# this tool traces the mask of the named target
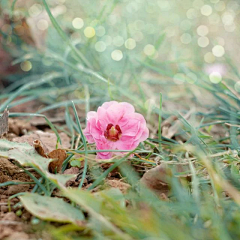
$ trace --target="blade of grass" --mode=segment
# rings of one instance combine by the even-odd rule
[[[10,96],[0,107],[0,112],[1,112],[17,97],[24,91],[30,88],[38,87],[39,86],[52,80],[61,76],[61,74],[57,73],[52,73],[48,75],[44,77],[43,76],[40,80],[33,82],[31,82],[26,84],[21,87],[11,95]]]
[[[91,190],[93,189],[101,183],[108,175],[108,174],[121,164],[122,162],[126,161],[127,157],[131,155],[133,152],[134,154],[135,148],[134,150],[127,154],[127,155],[120,159],[116,162],[103,173],[98,179],[93,182],[93,184],[86,190]]]
[[[78,132],[81,136],[82,141],[84,146],[85,156],[84,163],[84,167],[82,176],[81,181],[78,188],[81,188],[85,179],[87,171],[88,163],[86,156],[88,155],[87,149],[87,145],[85,137],[82,131],[82,130],[79,118],[77,112],[76,108],[73,102],[72,103],[72,108],[73,108],[76,121],[77,122]]]
[[[162,140],[161,131],[162,115],[162,93],[160,93],[159,96],[159,112],[158,127],[158,136],[159,144],[159,148],[160,152],[162,150],[161,143]]]
[[[87,67],[92,68],[91,64],[90,63],[80,51],[76,49],[76,48],[71,42],[65,33],[61,28],[52,14],[48,5],[46,1],[47,0],[42,0],[45,8],[52,23],[54,27],[57,31],[58,33],[62,38],[68,45],[72,50],[76,57],[82,61]]]

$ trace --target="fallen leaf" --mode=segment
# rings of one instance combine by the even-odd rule
[[[147,186],[150,189],[154,191],[157,195],[161,196],[161,198],[165,198],[168,194],[170,187],[169,189],[169,184],[171,180],[171,178],[176,177],[181,181],[182,179],[189,181],[191,180],[190,174],[187,173],[190,172],[189,165],[173,164],[170,165],[165,163],[161,163],[161,165],[151,169],[144,174],[140,181],[143,185]]]
[[[35,149],[38,153],[40,155],[43,157],[47,158],[47,155],[45,154],[46,150],[45,151],[43,145],[40,140],[37,139],[33,141],[33,145]]]
[[[23,196],[19,197],[22,203],[27,210],[32,214],[43,220],[52,221],[58,222],[80,224],[84,219],[84,215],[81,210],[78,209],[74,207],[70,204],[63,201],[63,199],[54,197],[56,198],[46,196],[42,196],[38,194],[30,193],[28,193]]]
[[[162,163],[162,164],[156,167],[151,169],[144,174],[140,181],[143,185],[147,186],[148,188],[152,190],[158,195],[166,194],[167,195],[169,191],[168,179],[171,175],[171,171],[167,166],[167,165]]]
[[[21,143],[13,142],[1,139],[0,140],[0,156],[18,161],[22,166],[29,166],[38,168],[45,176],[60,186],[64,186],[66,182],[70,179],[74,177],[73,175],[61,174],[52,174],[48,172],[49,159],[45,158],[41,156],[35,151],[34,147],[26,143]]]
[[[6,108],[4,111],[4,112],[0,118],[0,137],[1,137],[8,132],[9,127],[8,126],[8,118],[9,112]]]
[[[51,163],[50,161],[48,168],[50,170],[48,171],[52,173],[59,172],[61,171],[62,165],[64,161],[67,157],[66,151],[62,149],[57,149],[55,150],[54,150],[48,154],[48,157],[52,159],[54,159]]]
[[[48,132],[39,131],[35,131],[31,133],[31,134],[13,138],[12,141],[20,143],[27,143],[31,145],[33,145],[33,142],[36,140],[40,140],[44,147],[46,147],[45,152],[46,154],[56,149],[57,139],[56,135],[54,133]],[[70,138],[63,132],[58,135],[60,136],[62,143],[62,145],[59,144],[58,148],[70,148]]]

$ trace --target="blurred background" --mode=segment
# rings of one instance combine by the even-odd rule
[[[239,61],[240,51],[239,24],[240,0],[88,0],[0,0],[0,114],[8,107],[12,117],[23,117],[28,120],[29,113],[37,113],[31,124],[38,129],[44,130],[47,122],[55,132],[65,132],[71,139],[71,148],[83,149],[80,162],[78,155],[70,161],[72,154],[65,163],[65,169],[69,161],[72,167],[77,166],[81,167],[87,151],[79,134],[80,127],[73,121],[72,101],[75,103],[80,120],[84,127],[86,112],[97,109],[103,102],[112,100],[129,102],[146,118],[150,133],[150,138],[138,147],[138,153],[127,162],[132,164],[133,170],[121,164],[123,175],[111,171],[119,165],[107,165],[97,162],[100,167],[95,169],[89,162],[89,169],[95,181],[92,187],[97,187],[100,182],[116,176],[121,183],[129,182],[134,190],[127,193],[127,210],[120,209],[119,198],[111,193],[106,194],[106,203],[99,213],[132,237],[119,238],[118,232],[113,234],[99,225],[99,218],[92,217],[81,230],[86,234],[91,234],[98,239],[161,239],[178,239],[210,239],[223,240],[240,239],[239,231],[240,151],[240,86]],[[153,179],[159,183],[170,172],[154,172],[154,167],[164,163],[169,164],[171,170],[170,195],[161,199],[151,198],[150,193],[136,187],[142,175],[153,169]],[[66,232],[73,228],[61,228],[54,224],[56,233],[62,235],[53,239],[66,239]],[[84,195],[87,204],[92,201],[89,195]],[[103,199],[97,195],[96,205]],[[89,154],[95,159],[95,151]],[[38,121],[46,116],[44,123]],[[15,121],[13,125],[24,125]],[[88,165],[85,160],[85,173]],[[49,187],[48,180],[44,184]],[[78,196],[76,199],[85,199]]]
[[[240,96],[240,84],[238,71],[239,41],[239,16],[240,2],[232,0],[180,0],[167,0],[149,1],[139,0],[91,1],[49,0],[45,1],[21,0],[16,1],[2,0],[0,4],[1,15],[0,22],[1,37],[0,58],[1,99],[5,99],[12,93],[29,82],[36,82],[38,86],[28,86],[16,96],[13,101],[9,104],[10,110],[15,111],[14,106],[25,103],[22,111],[26,111],[26,106],[31,106],[27,111],[36,112],[49,105],[54,109],[57,102],[65,102],[57,107],[68,105],[68,100],[73,100],[83,109],[87,110],[107,100],[112,99],[131,102],[149,117],[159,104],[159,91],[163,94],[165,111],[188,109],[194,107],[210,109],[219,102],[219,92],[226,94],[227,88],[231,95]],[[38,104],[29,104],[38,99]]]

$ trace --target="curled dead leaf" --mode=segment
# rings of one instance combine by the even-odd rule
[[[62,165],[64,161],[67,157],[66,151],[62,149],[58,149],[54,150],[48,154],[48,158],[54,159],[51,163],[50,161],[48,168],[50,173],[60,172],[61,170]]]
[[[38,153],[40,155],[44,157],[47,157],[46,153],[45,155],[46,150],[44,150],[44,147],[40,140],[37,139],[33,141],[33,145],[35,149]]]

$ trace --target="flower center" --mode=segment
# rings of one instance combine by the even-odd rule
[[[119,140],[121,138],[122,132],[119,126],[119,125],[114,126],[113,124],[108,124],[108,125],[104,133],[104,136],[109,140],[114,142]]]

